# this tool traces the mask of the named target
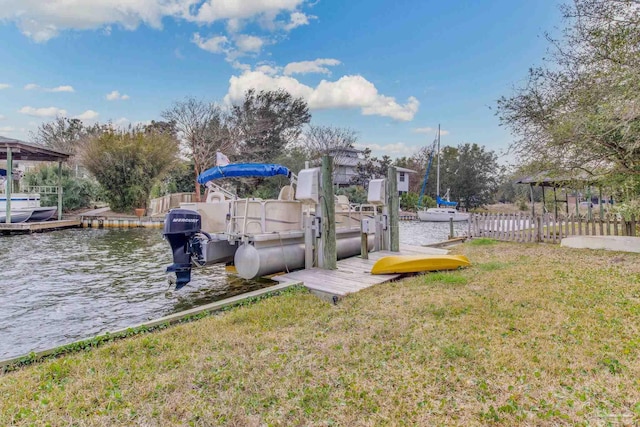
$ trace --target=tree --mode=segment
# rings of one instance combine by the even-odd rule
[[[349,152],[354,149],[354,145],[357,140],[357,134],[353,129],[328,126],[324,126],[310,125],[304,134],[302,140],[302,145],[308,151],[309,158],[319,162],[323,155],[330,155],[333,157],[334,165],[341,164],[341,160],[347,157]],[[338,169],[334,167],[334,175]]]
[[[441,182],[442,188],[450,188],[452,200],[460,201],[461,205],[468,209],[480,206],[491,202],[497,188],[498,182],[503,172],[497,161],[497,157],[493,151],[487,151],[484,147],[477,144],[460,144],[457,148],[445,147],[444,154],[440,159],[444,161],[441,167],[441,175],[444,169],[444,176]]]
[[[498,100],[498,114],[502,124],[510,127],[517,138],[511,148],[523,161],[534,158],[545,163],[545,169],[561,174],[577,170],[598,173],[605,171],[612,174],[640,175],[640,51],[640,0],[575,0],[561,8],[566,26],[560,40],[547,36],[551,46],[551,55],[543,61],[543,65],[530,70],[527,85],[516,90],[514,95]]]
[[[178,149],[178,143],[175,138],[166,133],[138,127],[121,131],[112,129],[102,134],[91,138],[81,152],[82,161],[85,166],[94,176],[104,189],[106,199],[113,211],[120,212],[125,212],[135,208],[146,207],[149,195],[154,182],[170,169],[175,160]]]
[[[244,162],[270,162],[281,155],[286,146],[298,140],[302,130],[302,126],[310,121],[311,116],[306,102],[301,98],[295,98],[285,90],[265,91],[257,92],[253,89],[246,91],[242,104],[232,106],[231,119],[239,140],[239,154]]]
[[[236,139],[231,125],[229,116],[222,107],[214,103],[209,103],[193,98],[187,98],[183,101],[177,101],[169,109],[162,112],[162,117],[174,127],[182,144],[183,152],[194,161],[194,182],[196,193],[196,200],[199,201],[201,192],[197,178],[201,172],[214,165],[217,151],[231,153]]]

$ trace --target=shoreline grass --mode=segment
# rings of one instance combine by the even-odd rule
[[[411,277],[401,281],[379,285],[345,298],[335,307],[309,294],[292,292],[197,321],[111,343],[88,351],[63,356],[0,375],[0,425],[430,425],[501,425],[530,424],[629,425],[640,421],[640,255],[569,249],[549,245],[487,243],[458,245],[453,251],[467,255],[474,265],[467,270]]]

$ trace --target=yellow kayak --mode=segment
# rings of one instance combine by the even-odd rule
[[[387,256],[379,259],[372,268],[371,274],[415,273],[428,271],[451,270],[472,265],[467,257],[462,255],[399,255],[397,256]]]

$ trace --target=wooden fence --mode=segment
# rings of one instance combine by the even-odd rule
[[[152,216],[157,215],[163,214],[167,212],[171,209],[179,207],[180,203],[189,203],[195,200],[195,193],[171,193],[173,194],[168,194],[162,197],[152,199],[149,204],[148,215]]]
[[[556,217],[550,214],[533,217],[527,214],[473,214],[469,220],[469,237],[486,237],[504,241],[523,242],[540,242],[559,243],[562,238],[570,236],[592,235],[607,236],[638,236],[637,223],[634,217],[629,221],[613,216],[606,216],[602,219],[598,218],[586,219],[579,216]]]

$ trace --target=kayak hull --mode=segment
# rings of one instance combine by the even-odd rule
[[[471,264],[467,257],[463,255],[400,255],[396,256],[387,256],[379,259],[372,268],[371,274],[385,274],[414,273],[430,271],[453,270],[464,267],[470,266]]]

